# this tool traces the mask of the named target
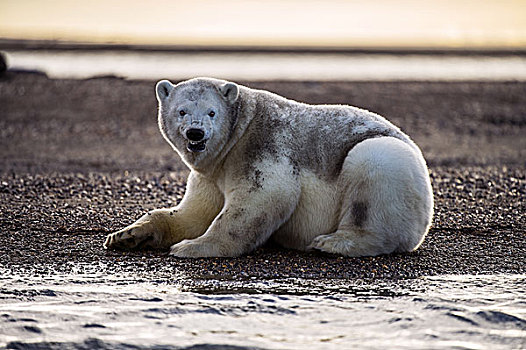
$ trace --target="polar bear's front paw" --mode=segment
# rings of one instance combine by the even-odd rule
[[[105,241],[104,246],[105,249],[132,249],[144,245],[149,241],[153,239],[153,235],[143,232],[140,227],[128,227],[114,233],[108,235]]]
[[[192,258],[207,257],[215,257],[226,256],[219,251],[218,246],[212,243],[204,241],[204,242],[197,239],[191,240],[184,240],[176,244],[172,245],[170,251],[170,255],[178,257]]]

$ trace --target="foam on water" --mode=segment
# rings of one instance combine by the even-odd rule
[[[170,281],[150,281],[129,276],[87,275],[62,275],[39,277],[16,276],[3,273],[0,282],[0,347],[45,349],[64,348],[96,348],[231,349],[248,348],[271,349],[310,349],[349,348],[376,349],[395,348],[418,349],[479,349],[522,348],[526,346],[526,275],[470,276],[443,276],[404,280],[264,280],[248,279],[241,281],[214,279],[191,280],[184,277]]]

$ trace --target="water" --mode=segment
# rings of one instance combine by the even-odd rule
[[[7,57],[11,69],[36,70],[45,72],[52,78],[74,78],[79,79],[97,76],[114,75],[132,79],[156,80],[165,78],[174,79],[184,79],[200,76],[208,76],[234,80],[315,80],[319,81],[340,80],[372,80],[395,81],[413,80],[420,81],[430,80],[439,81],[526,81],[526,56],[466,56],[444,55],[334,54],[312,53],[308,54],[278,53],[271,54],[259,53],[195,53],[173,52],[107,51],[33,51],[7,50]]]
[[[26,348],[33,343],[35,349],[62,348],[161,349],[332,349],[336,348],[385,349],[517,349],[526,348],[526,275],[466,276],[443,276],[404,280],[264,280],[248,279],[240,281],[213,279],[190,280],[188,276],[175,276],[172,281],[100,274],[29,277],[3,273],[0,282],[0,347]]]

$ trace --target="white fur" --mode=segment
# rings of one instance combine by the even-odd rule
[[[427,232],[432,216],[433,204],[432,191],[426,167],[420,154],[405,143],[395,138],[383,137],[363,141],[350,151],[344,163],[340,181],[347,186],[343,201],[338,230],[334,233],[319,236],[312,242],[311,247],[348,256],[364,256],[390,253],[395,251],[400,252],[413,251],[420,245],[424,237],[421,232]],[[352,198],[354,203],[362,201],[369,203],[370,220],[361,228],[354,227],[349,216],[352,202],[346,199]]]
[[[159,104],[159,124],[162,134],[191,170],[184,199],[177,207],[152,211],[127,228],[107,236],[105,248],[133,248],[139,246],[170,247],[171,254],[182,257],[235,256],[250,252],[270,238],[286,247],[303,250],[314,249],[350,256],[363,256],[412,251],[420,245],[430,226],[433,209],[433,196],[426,164],[418,147],[396,127],[376,114],[350,106],[312,106],[285,99],[269,92],[254,90],[228,82],[201,77],[173,86],[169,81],[160,81],[156,87]],[[198,150],[186,134],[189,128],[200,128],[205,136]]]

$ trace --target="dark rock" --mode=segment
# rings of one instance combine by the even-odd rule
[[[5,56],[1,51],[0,54],[0,76],[4,74],[7,70],[7,61]]]

